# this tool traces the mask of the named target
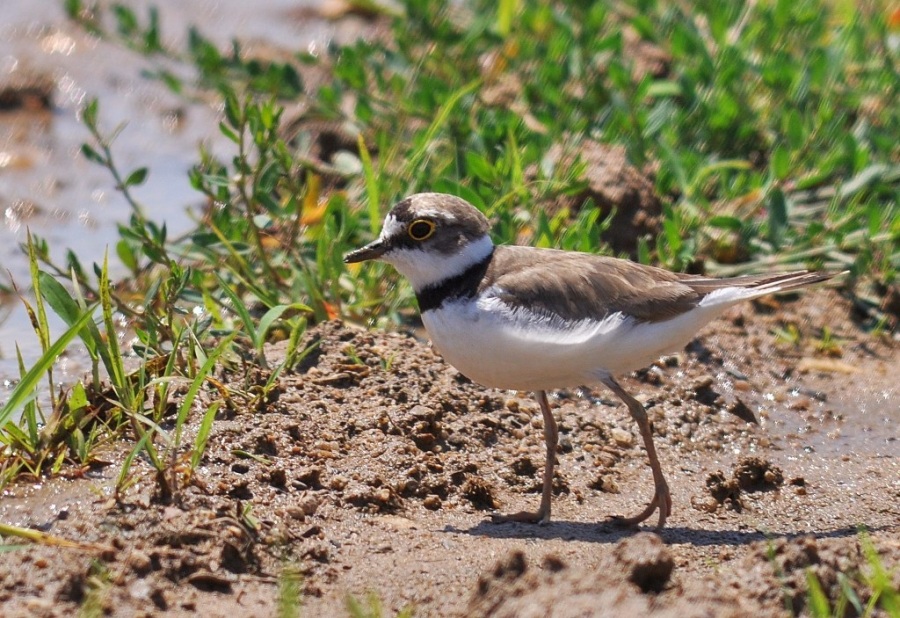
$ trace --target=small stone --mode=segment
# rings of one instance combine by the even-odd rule
[[[788,408],[795,411],[805,411],[809,410],[812,406],[812,400],[808,397],[801,397],[789,403]]]
[[[709,389],[714,383],[714,379],[711,375],[706,375],[699,378],[692,383],[689,388],[696,393],[700,391]]]
[[[610,432],[613,440],[619,447],[626,448],[632,446],[634,442],[633,436],[630,432],[615,426]]]
[[[152,562],[150,556],[139,550],[134,550],[129,556],[128,561],[132,569],[139,574],[146,574],[152,569]]]
[[[315,495],[307,494],[300,499],[297,504],[297,507],[301,509],[306,516],[313,516],[321,503],[321,499]]]
[[[149,599],[151,592],[151,588],[148,582],[142,579],[139,579],[128,587],[129,596],[136,600],[145,600]]]
[[[423,501],[423,505],[426,509],[433,510],[438,510],[441,508],[442,504],[441,500],[439,496],[433,494],[429,494]]]
[[[711,496],[700,499],[692,499],[691,502],[692,507],[700,511],[708,513],[713,513],[717,511],[720,504],[718,500]]]
[[[287,483],[287,476],[285,470],[281,468],[275,468],[270,471],[269,476],[269,481],[272,486],[279,488],[285,488]]]
[[[751,410],[740,398],[737,398],[732,404],[728,406],[727,410],[730,414],[734,415],[748,423],[759,424],[759,422]]]
[[[620,489],[617,482],[609,475],[599,475],[590,485],[591,488],[607,493],[611,493],[616,494],[620,492]]]
[[[285,512],[291,518],[301,522],[305,521],[306,515],[303,509],[295,506],[287,507]]]
[[[674,560],[669,550],[658,535],[646,532],[640,532],[634,536],[619,542],[613,550],[613,554],[628,574],[628,580],[635,584],[644,592],[661,592],[668,583],[675,564]]]

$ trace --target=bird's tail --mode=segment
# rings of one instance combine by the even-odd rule
[[[692,277],[681,281],[705,297],[701,304],[716,304],[720,302],[730,303],[732,301],[752,299],[774,293],[787,291],[815,284],[831,279],[849,271],[808,271],[804,270],[778,274],[750,275],[727,278]]]

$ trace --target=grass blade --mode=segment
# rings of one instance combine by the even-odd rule
[[[191,454],[190,470],[195,470],[199,465],[206,447],[213,423],[217,412],[221,404],[221,401],[214,401],[205,414],[200,424]]]
[[[36,387],[41,378],[51,369],[57,358],[92,318],[93,308],[86,312],[48,348],[40,358],[26,373],[11,394],[9,399],[0,410],[0,427],[4,427],[14,412],[23,406],[34,397]]]
[[[198,372],[196,376],[183,399],[176,418],[176,427],[175,442],[176,448],[180,443],[181,433],[185,422],[195,399],[201,386],[206,380],[208,375],[215,365],[218,359],[228,348],[236,336],[236,333],[232,333],[220,342],[218,346],[209,354],[204,364]]]

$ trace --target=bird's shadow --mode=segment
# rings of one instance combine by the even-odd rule
[[[489,521],[483,521],[468,529],[446,526],[444,532],[455,534],[505,539],[542,540],[558,539],[566,541],[573,541],[614,544],[641,531],[655,532],[667,543],[682,543],[697,546],[739,546],[775,538],[795,538],[812,535],[818,538],[844,538],[857,536],[861,530],[877,531],[881,528],[866,528],[858,526],[848,526],[822,531],[807,531],[792,533],[768,532],[757,530],[711,530],[679,526],[669,527],[659,530],[651,526],[625,526],[613,521],[596,523],[559,520],[543,525],[506,522],[497,524]]]

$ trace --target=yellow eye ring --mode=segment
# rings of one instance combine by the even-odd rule
[[[409,237],[416,241],[423,241],[431,237],[434,233],[436,229],[435,223],[431,221],[423,219],[418,219],[409,224],[407,231]]]

